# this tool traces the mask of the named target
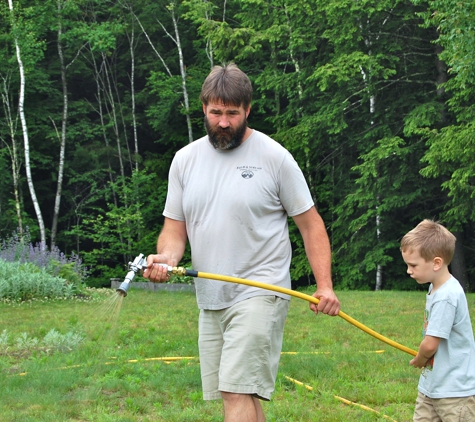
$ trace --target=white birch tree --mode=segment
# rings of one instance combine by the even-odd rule
[[[179,62],[181,81],[183,101],[182,106],[184,107],[187,126],[189,143],[193,142],[193,135],[191,119],[188,93],[186,79],[186,67],[184,61],[183,52],[178,25],[178,18],[175,12],[178,6],[177,1],[172,1],[166,8],[172,21],[174,36],[170,33],[160,19],[157,19],[157,21],[165,33],[173,42],[176,45],[179,59]],[[166,63],[162,55],[158,51],[144,27],[139,18],[135,15],[144,35],[154,51],[157,55],[162,63],[168,75],[172,77],[173,75]]]
[[[189,138],[189,143],[193,142],[193,136],[191,120],[188,94],[186,82],[186,72],[185,67],[182,47],[178,25],[178,19],[175,13],[175,9],[177,8],[177,2],[173,1],[167,6],[167,10],[168,10],[173,23],[174,36],[170,34],[161,21],[157,19],[158,22],[164,31],[175,44],[177,48],[179,59],[179,63],[181,79],[182,80],[183,106],[184,106]]]
[[[58,25],[57,36],[57,47],[60,66],[62,93],[63,105],[61,121],[61,133],[58,137],[60,140],[60,154],[58,166],[57,184],[53,214],[53,218],[51,230],[51,249],[53,249],[56,243],[57,231],[61,200],[63,179],[64,173],[67,127],[68,111],[68,92],[66,72],[66,67],[64,57],[63,45],[61,40],[63,28],[62,17],[62,10],[64,6],[63,0],[57,0]]]
[[[15,12],[12,0],[8,0],[13,38],[20,77],[20,87],[18,103],[18,108],[21,124],[24,143],[25,167],[28,187],[36,215],[40,232],[41,245],[42,249],[46,247],[46,235],[45,226],[40,206],[36,194],[31,171],[30,154],[30,146],[28,132],[28,128],[26,120],[24,107],[26,78],[25,74],[25,70],[22,58],[20,42],[20,34],[15,15]]]
[[[16,136],[17,126],[17,117],[13,118],[12,114],[9,95],[10,88],[9,87],[9,76],[2,76],[2,90],[1,94],[5,118],[8,129],[11,142],[11,146],[5,139],[1,139],[8,149],[12,165],[12,173],[15,208],[19,233],[19,234],[22,239],[24,230],[23,226],[20,190],[20,160]]]

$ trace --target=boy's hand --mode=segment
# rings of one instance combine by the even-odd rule
[[[419,353],[418,352],[417,356],[410,361],[410,365],[416,367],[414,368],[419,368],[432,367],[433,365],[433,361],[434,361],[433,357],[428,358],[423,356]]]
[[[437,351],[441,339],[430,335],[425,335],[419,347],[418,353],[415,358],[410,361],[410,365],[418,368],[422,368],[430,366],[433,366],[433,359]]]

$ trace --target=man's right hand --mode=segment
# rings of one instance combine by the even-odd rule
[[[157,254],[152,254],[147,256],[147,267],[143,273],[143,277],[148,279],[153,282],[159,283],[163,283],[168,281],[170,277],[166,267],[158,264],[168,264],[169,259],[165,255]]]

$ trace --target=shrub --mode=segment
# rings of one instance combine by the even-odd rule
[[[42,345],[46,353],[51,353],[52,351],[69,352],[79,347],[81,343],[85,340],[85,335],[77,330],[67,332],[66,334],[62,334],[58,331],[52,328],[46,335],[42,341]]]
[[[30,351],[34,349],[38,346],[39,342],[37,338],[31,337],[25,332],[24,332],[17,338],[16,343],[16,347],[19,349],[29,350]]]
[[[9,349],[8,348],[9,336],[6,329],[4,329],[0,335],[0,351]]]
[[[74,295],[77,290],[75,284],[71,283],[64,279],[50,274],[43,268],[39,268],[32,263],[7,262],[0,258],[0,300],[5,299],[17,301],[24,301],[36,298],[51,298],[64,297],[68,298]]]
[[[53,276],[63,278],[67,280],[69,284],[74,284],[77,290],[81,289],[87,277],[87,268],[82,264],[82,260],[73,252],[69,258],[56,247],[50,251],[46,246],[38,242],[35,246],[31,243],[29,231],[27,227],[22,237],[18,229],[10,238],[1,241],[0,248],[0,259],[9,262],[30,263],[43,270]]]

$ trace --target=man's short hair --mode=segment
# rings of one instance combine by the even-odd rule
[[[245,110],[250,106],[252,99],[252,86],[248,76],[233,63],[222,66],[214,66],[210,73],[205,80],[203,84],[200,99],[203,104],[207,105],[212,102],[221,103],[225,105],[242,106]]]
[[[436,257],[441,257],[446,265],[449,265],[452,260],[455,250],[456,237],[451,232],[438,222],[429,219],[425,219],[403,237],[401,241],[400,250],[403,252],[411,250],[418,250],[420,255],[425,261],[429,261]]]

